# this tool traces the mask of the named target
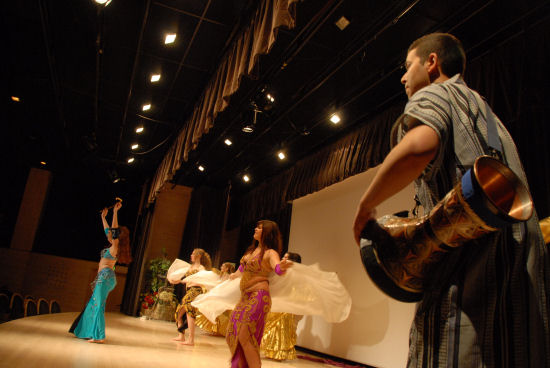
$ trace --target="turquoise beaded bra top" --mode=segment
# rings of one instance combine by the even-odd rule
[[[116,260],[117,258],[112,256],[109,250],[109,248],[106,248],[102,250],[100,254],[101,258],[104,258],[112,260]]]

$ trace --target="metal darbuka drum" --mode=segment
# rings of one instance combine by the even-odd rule
[[[368,222],[361,235],[361,256],[365,269],[375,284],[390,297],[405,302],[415,302],[422,299],[424,280],[428,277],[430,268],[447,252],[472,240],[511,224],[528,220],[533,213],[533,203],[527,188],[509,168],[498,160],[488,156],[482,156],[477,158],[472,169],[468,170],[459,183],[433,208],[429,214],[420,218],[404,218],[390,215]]]

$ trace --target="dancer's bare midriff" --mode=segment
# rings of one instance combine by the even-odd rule
[[[116,263],[116,260],[110,260],[106,258],[101,258],[98,268],[98,272],[105,268],[109,268],[113,269]]]

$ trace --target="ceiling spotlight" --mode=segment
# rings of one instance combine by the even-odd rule
[[[199,171],[204,172],[205,171],[205,167],[201,165],[199,165],[198,168]]]
[[[131,158],[128,158],[127,162],[130,163],[134,162],[135,159],[133,157],[129,157]]]
[[[283,151],[279,151],[277,155],[280,160],[284,160],[286,157],[285,153]]]
[[[43,167],[44,165],[45,167],[46,163],[45,161],[41,161],[40,163]]]
[[[333,124],[338,124],[341,120],[340,116],[336,113],[335,113],[331,115],[330,120]]]
[[[113,179],[113,183],[117,183],[120,182],[121,178],[119,177],[117,177]]]
[[[142,106],[142,111],[146,111],[151,109],[151,104],[146,104]]]
[[[243,180],[244,182],[248,182],[250,181],[250,177],[246,174],[244,175],[243,176]]]
[[[224,143],[228,146],[231,146],[232,145],[232,141],[229,139],[225,139]]]
[[[132,150],[136,150],[139,146],[138,144],[133,144],[131,147]]]
[[[144,130],[145,129],[141,126],[136,128],[136,133],[139,134],[143,132]]]
[[[274,106],[275,99],[274,95],[270,92],[268,92],[268,86],[263,86],[252,98],[250,103],[254,110],[258,110],[260,112],[265,112],[271,110]]]
[[[20,102],[20,98],[16,96],[11,96],[11,100],[15,102]]]
[[[159,81],[161,77],[161,75],[159,74],[153,74],[152,73],[150,81],[154,83]]]
[[[176,38],[176,34],[174,33],[172,34],[166,34],[165,37],[165,44],[169,44],[174,43]]]
[[[113,0],[94,0],[96,3],[101,5],[108,6],[111,2]]]

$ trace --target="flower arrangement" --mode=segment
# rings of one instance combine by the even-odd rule
[[[140,298],[142,312],[143,311],[153,308],[152,307],[158,299],[158,293],[156,290],[155,292],[149,293],[141,293]]]
[[[140,298],[141,314],[148,315],[151,311],[151,309],[158,299],[159,289],[166,285],[166,275],[171,262],[167,257],[164,247],[162,250],[162,257],[154,258],[149,261],[149,266],[145,275],[145,279],[143,293],[140,294]]]

